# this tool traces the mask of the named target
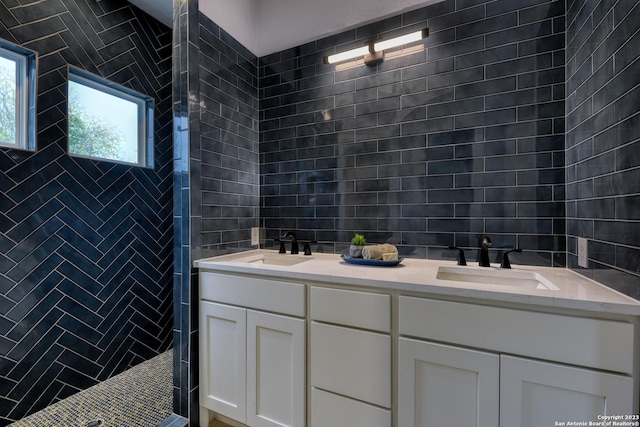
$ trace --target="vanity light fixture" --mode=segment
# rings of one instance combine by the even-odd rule
[[[424,39],[428,36],[428,28],[417,31],[401,36],[386,40],[379,41],[374,43],[374,51],[381,51],[417,41]]]
[[[363,57],[366,65],[372,66],[384,60],[384,50],[415,42],[425,38],[430,34],[427,28],[387,40],[370,41],[361,47],[332,55],[326,56],[323,63],[332,64],[360,57]]]
[[[370,44],[340,53],[328,56],[323,59],[326,64],[332,64],[363,56],[368,54],[370,50]]]

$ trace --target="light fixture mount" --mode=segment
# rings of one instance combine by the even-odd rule
[[[384,55],[383,51],[379,51],[377,52],[375,51],[371,52],[371,51],[364,56],[364,61],[365,65],[370,66],[374,66],[384,61]]]

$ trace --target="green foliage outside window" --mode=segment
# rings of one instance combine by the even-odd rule
[[[0,147],[34,151],[36,148],[35,139],[36,59],[37,53],[0,39]]]
[[[92,116],[86,112],[76,98],[72,96],[69,102],[69,151],[75,154],[92,157],[115,160],[121,160],[124,148],[124,137],[114,129],[112,125],[106,122],[100,117]]]
[[[5,58],[0,57],[0,142],[8,144],[15,144],[16,140],[16,67],[15,62]]]
[[[68,154],[103,160],[113,161],[146,167],[153,167],[153,98],[75,67],[69,67],[68,96]]]

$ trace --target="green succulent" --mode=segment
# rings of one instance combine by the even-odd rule
[[[358,246],[362,246],[366,245],[366,240],[363,235],[359,234],[356,233],[354,237],[352,238],[351,243],[353,245]]]

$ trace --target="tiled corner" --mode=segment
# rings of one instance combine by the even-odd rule
[[[571,3],[567,12],[567,137],[566,141],[568,262],[571,268],[636,298],[640,299],[640,208],[640,143],[638,104],[631,99],[637,99],[640,67],[640,39],[628,36],[640,31],[640,4],[633,2],[600,3],[579,0]],[[577,237],[588,238],[589,267],[585,269],[577,265]]]

